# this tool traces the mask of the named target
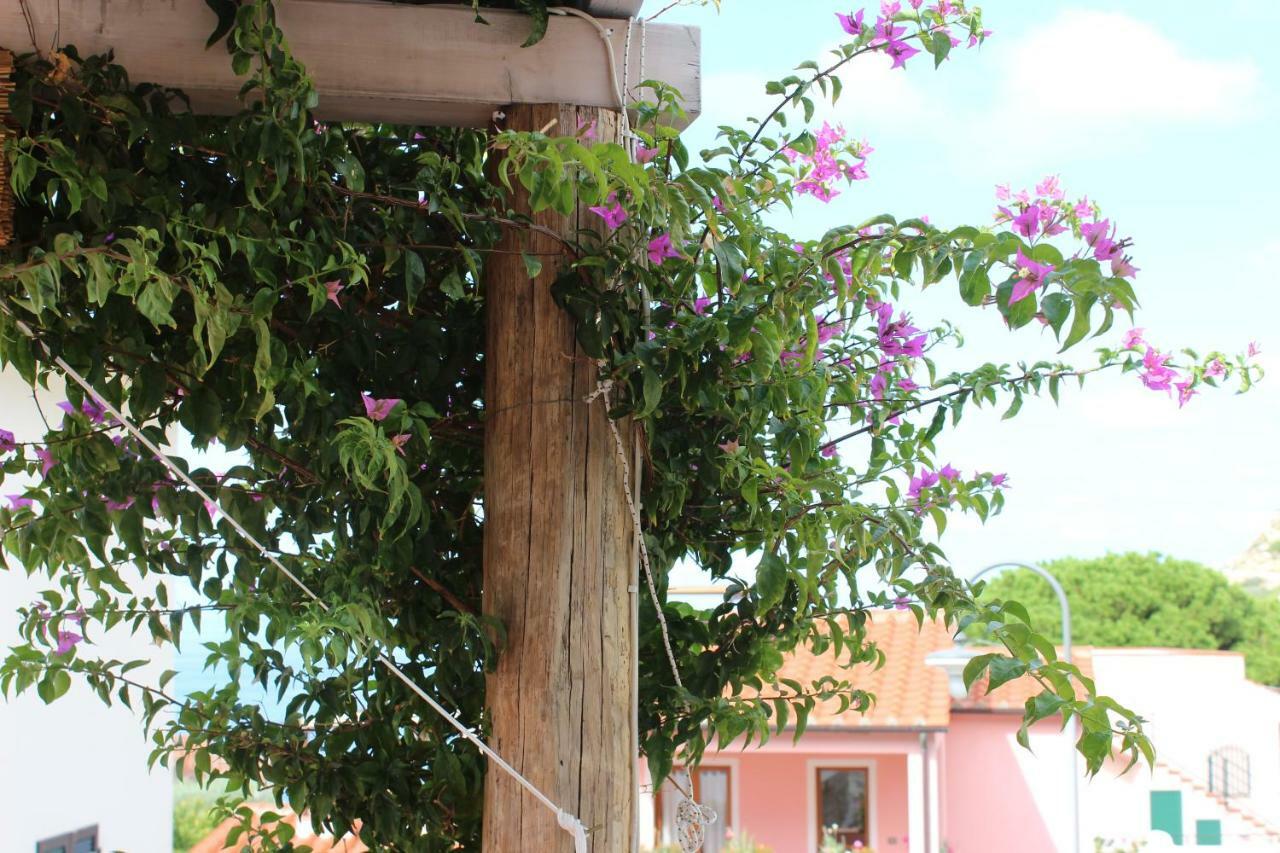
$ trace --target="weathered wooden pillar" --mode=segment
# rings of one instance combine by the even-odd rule
[[[573,321],[554,301],[549,288],[566,260],[556,239],[527,229],[511,228],[485,265],[487,312],[483,611],[502,620],[508,634],[496,670],[486,681],[492,745],[529,780],[588,827],[593,853],[629,853],[635,844],[635,722],[632,672],[636,635],[629,589],[634,583],[638,554],[613,438],[601,402],[583,402],[596,386],[596,367],[575,345]],[[572,853],[572,841],[545,807],[492,765],[486,778],[483,849],[488,853]],[[591,121],[601,142],[619,139],[617,112],[592,108],[543,104],[506,107],[508,128],[539,131],[555,120],[553,133],[572,134]],[[600,223],[585,207],[572,217],[546,211],[533,216],[535,223],[567,236]],[[531,281],[520,253],[533,253],[544,263],[540,275]],[[528,214],[527,196],[517,192],[512,208]],[[633,451],[629,426],[620,425],[628,454]]]

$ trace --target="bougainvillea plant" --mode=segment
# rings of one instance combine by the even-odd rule
[[[722,127],[718,147],[693,160],[675,129],[679,94],[651,83],[638,107],[635,149],[591,139],[591,127],[520,133],[313,121],[317,95],[265,0],[246,0],[216,34],[245,80],[246,108],[229,118],[189,114],[180,93],[133,81],[106,56],[23,57],[12,102],[19,133],[5,145],[18,205],[15,242],[0,255],[0,360],[36,385],[54,373],[43,347],[64,358],[152,437],[228,452],[237,464],[211,471],[189,453],[183,463],[218,505],[192,494],[74,385],[42,440],[27,445],[0,431],[3,472],[31,478],[0,512],[7,558],[49,581],[40,600],[23,609],[22,638],[0,667],[0,688],[56,700],[76,678],[143,711],[161,758],[183,743],[202,779],[219,755],[232,789],[264,788],[341,833],[358,820],[370,845],[446,851],[477,844],[484,760],[361,651],[371,638],[468,722],[484,725],[484,671],[501,651],[501,627],[481,615],[484,266],[503,229],[533,227],[507,211],[507,191],[519,185],[539,209],[591,208],[605,226],[564,239],[556,256],[526,256],[530,271],[558,264],[557,298],[578,322],[580,345],[618,389],[614,415],[634,414],[648,433],[642,524],[661,592],[676,561],[691,560],[730,586],[724,601],[708,611],[669,601],[663,607],[685,690],[676,688],[649,603],[642,612],[640,743],[658,777],[678,754],[694,762],[708,746],[802,727],[818,701],[865,708],[872,698],[851,682],[775,683],[782,656],[801,644],[852,663],[881,659],[863,630],[874,609],[899,607],[961,627],[984,622],[1006,652],[977,658],[965,675],[998,684],[1028,674],[1044,688],[1026,707],[1026,726],[1058,714],[1080,720],[1079,749],[1095,773],[1110,755],[1152,758],[1139,716],[1102,695],[1031,626],[1016,602],[978,605],[936,544],[952,513],[996,514],[1005,500],[1006,476],[935,457],[935,440],[973,406],[1002,406],[1014,417],[1025,399],[1100,371],[1132,372],[1175,405],[1224,382],[1247,388],[1260,374],[1247,355],[1159,350],[1137,329],[1084,363],[983,364],[941,376],[931,354],[955,342],[948,328],[916,328],[908,305],[920,288],[958,282],[958,306],[985,312],[994,328],[1046,327],[1068,350],[1135,311],[1131,247],[1091,201],[1070,199],[1054,178],[1019,193],[1000,187],[995,225],[954,227],[878,214],[802,241],[773,227],[770,211],[851,192],[874,171],[873,149],[836,126],[809,127],[820,98],[840,98],[840,69],[858,59],[940,63],[986,37],[979,14],[946,0],[834,16],[831,30],[847,40],[829,58],[767,85],[778,106],[747,128]],[[94,638],[119,625],[178,646],[216,615],[218,628],[199,637],[224,680],[184,698],[136,674],[141,663],[96,657]],[[331,606],[310,605],[227,526],[232,514]],[[277,714],[241,693],[250,680],[281,699]],[[734,559],[756,564],[739,578]]]

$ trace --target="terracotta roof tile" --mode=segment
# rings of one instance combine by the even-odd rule
[[[875,611],[867,623],[867,638],[885,654],[885,665],[878,670],[865,663],[847,668],[830,653],[819,657],[802,648],[787,657],[778,674],[780,678],[793,679],[806,686],[824,676],[849,680],[852,685],[876,696],[876,703],[863,715],[851,709],[839,714],[838,702],[821,703],[810,716],[809,726],[871,729],[940,728],[948,726],[951,711],[1021,711],[1025,700],[1039,692],[1039,685],[1030,678],[1020,678],[987,695],[985,677],[976,682],[968,698],[954,701],[950,698],[947,673],[940,667],[926,664],[925,659],[929,654],[954,647],[951,632],[939,621],[927,621],[920,627],[911,612]],[[1075,648],[1074,659],[1086,676],[1092,677],[1092,648]],[[975,653],[994,650],[976,647]]]
[[[867,625],[868,639],[876,644],[885,656],[885,665],[878,670],[868,664],[858,664],[848,669],[830,653],[818,657],[806,649],[799,649],[787,658],[779,672],[779,677],[793,679],[806,686],[825,675],[848,680],[854,687],[871,692],[876,698],[875,704],[863,715],[852,709],[840,713],[836,702],[820,704],[810,716],[809,726],[842,726],[862,728],[939,728],[948,725],[950,704],[946,673],[939,668],[923,665],[927,654],[952,646],[950,634],[940,623],[927,621],[919,628],[911,612],[879,611],[873,614]]]
[[[1026,700],[1038,694],[1041,689],[1039,685],[1034,679],[1027,677],[1018,678],[1001,686],[989,694],[986,693],[987,679],[985,675],[975,682],[969,696],[963,699],[953,701],[952,706],[953,710],[975,711],[1022,711]],[[1093,647],[1074,647],[1073,652],[1073,662],[1087,678],[1093,678],[1092,655]],[[997,651],[993,648],[976,649],[977,652]]]

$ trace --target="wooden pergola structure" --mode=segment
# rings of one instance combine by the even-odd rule
[[[585,402],[597,384],[595,365],[576,348],[571,319],[552,301],[553,262],[531,281],[517,253],[497,253],[485,268],[488,315],[486,380],[484,610],[507,625],[507,645],[486,690],[493,724],[489,743],[519,772],[587,826],[593,853],[622,853],[638,849],[637,636],[638,547],[623,488],[638,498],[639,442],[629,428],[622,429],[633,480],[626,481],[602,404]],[[690,121],[700,112],[700,36],[696,27],[628,24],[643,0],[589,0],[575,4],[604,24],[604,36],[590,20],[554,15],[542,42],[522,49],[531,21],[521,13],[485,9],[488,26],[478,25],[470,5],[407,5],[377,0],[275,0],[278,22],[318,86],[320,119],[491,127],[500,111],[502,127],[536,131],[555,119],[566,134],[594,120],[600,141],[621,140],[615,72],[628,71],[624,91],[652,78],[681,90]],[[203,0],[10,0],[0,4],[0,44],[20,54],[33,48],[29,22],[40,50],[73,43],[84,55],[111,50],[133,79],[182,88],[198,112],[235,112],[240,84],[222,47],[204,47],[217,21]],[[510,778],[491,771],[486,781],[484,847],[488,853],[569,852],[574,846],[553,815]],[[534,221],[567,237],[594,224],[587,216],[539,213]],[[504,236],[505,248],[554,253],[552,237],[513,229]],[[528,200],[516,195],[511,206],[528,214]]]

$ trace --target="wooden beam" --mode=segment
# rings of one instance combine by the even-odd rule
[[[385,121],[426,125],[487,126],[495,111],[514,103],[561,103],[614,108],[618,107],[602,38],[590,22],[571,16],[552,16],[546,37],[536,46],[520,48],[529,33],[530,18],[516,11],[484,10],[488,25],[477,24],[470,6],[411,5],[371,0],[275,0],[278,20],[291,46],[316,81],[321,97],[316,116],[326,120]],[[133,79],[185,89],[197,111],[219,114],[236,111],[239,85],[223,47],[204,48],[216,18],[203,0],[28,0],[40,49],[47,50],[60,21],[60,44],[74,44],[84,55],[112,49]],[[662,80],[683,92],[691,121],[700,111],[700,31],[694,26],[655,24],[646,27],[643,70],[639,24],[632,27],[629,84],[646,79]],[[31,39],[18,0],[0,1],[0,45],[19,53],[31,50]],[[627,27],[626,20],[608,20],[610,47],[621,75]],[[599,0],[592,7],[628,12],[635,0]]]
[[[628,853],[637,846],[636,700],[632,675],[637,636],[633,607],[639,548],[626,502],[625,481],[602,401],[584,402],[597,386],[597,365],[576,346],[573,320],[554,300],[550,287],[566,262],[560,241],[541,232],[511,228],[485,264],[487,325],[483,593],[484,613],[502,620],[507,638],[486,688],[491,744],[522,774],[589,828],[592,853]],[[486,776],[483,841],[484,853],[572,853],[572,842],[547,809],[492,766]],[[595,121],[600,141],[619,139],[618,112],[565,105],[517,105],[510,108],[504,125],[517,130],[536,130],[555,120],[562,127]],[[527,194],[519,190],[509,198],[510,206],[556,234],[574,235],[582,228],[600,228],[600,219],[582,210],[569,218],[549,210],[531,215]],[[533,252],[544,261],[539,277],[531,280],[519,252]],[[636,451],[631,425],[619,423],[627,454]]]

